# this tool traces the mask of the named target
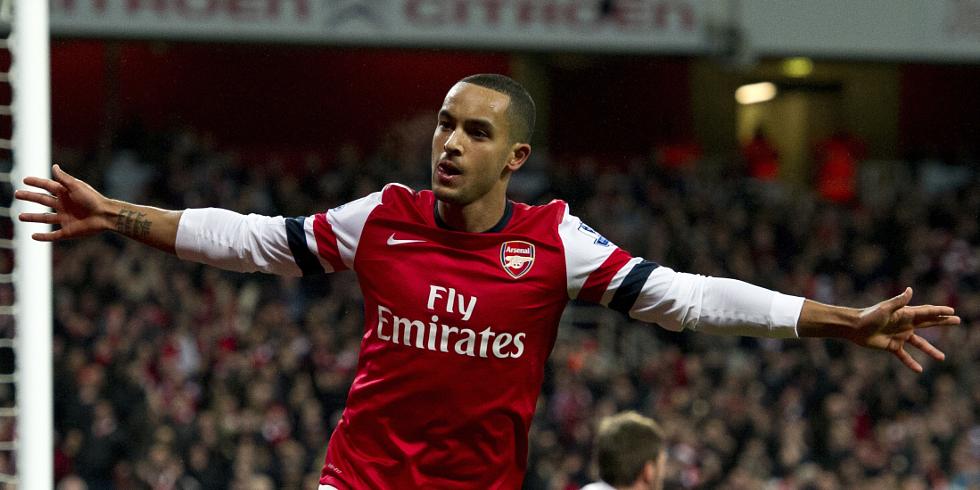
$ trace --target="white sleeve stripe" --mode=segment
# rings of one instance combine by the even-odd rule
[[[613,277],[604,293],[600,302],[602,306],[607,307],[625,278],[637,264],[644,260],[640,257],[634,257],[627,262]]]
[[[581,290],[585,285],[590,275],[604,264],[617,247],[593,231],[594,235],[590,235],[580,230],[585,229],[592,230],[584,225],[580,219],[570,214],[569,208],[566,203],[563,216],[558,228],[558,233],[564,250],[568,296],[573,299],[578,297]],[[598,242],[603,239],[602,245]]]
[[[414,192],[411,187],[407,186],[403,184],[392,182],[393,183],[389,183],[384,186],[382,192],[390,187],[394,186],[399,187],[409,192],[409,193],[413,193]]]
[[[346,267],[352,269],[354,268],[354,260],[363,229],[370,214],[382,201],[383,191],[379,191],[337,208],[332,209],[326,213],[326,218],[331,227],[336,238],[338,251],[341,260]]]
[[[320,264],[327,273],[335,272],[331,264],[319,254],[319,252],[313,228],[315,216],[308,216],[304,221],[304,234],[307,247],[318,260]]]

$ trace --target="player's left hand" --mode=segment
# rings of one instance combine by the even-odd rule
[[[927,305],[917,306],[907,306],[913,294],[912,288],[907,288],[902,294],[861,310],[856,328],[849,339],[859,345],[891,352],[909,368],[917,372],[922,372],[923,368],[905,349],[906,344],[917,348],[936,360],[944,360],[945,354],[915,332],[919,329],[940,326],[960,325],[961,320],[951,307]]]

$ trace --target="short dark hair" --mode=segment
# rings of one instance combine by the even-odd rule
[[[457,83],[467,83],[487,88],[507,95],[510,99],[508,114],[511,126],[511,140],[519,142],[530,143],[535,124],[536,114],[536,108],[532,97],[520,83],[509,77],[498,74],[475,74],[462,79]]]
[[[656,422],[633,411],[627,411],[604,419],[600,422],[595,442],[596,458],[601,479],[608,484],[616,487],[633,485],[648,462],[657,460],[664,449],[664,432]]]

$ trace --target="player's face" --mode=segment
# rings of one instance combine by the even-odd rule
[[[466,83],[458,83],[448,92],[440,111],[432,142],[432,189],[438,199],[444,202],[464,206],[480,200],[488,195],[503,198],[510,172],[517,169],[527,157],[517,149],[528,145],[512,144],[510,136],[510,124],[507,115],[510,99],[508,95],[483,87]]]

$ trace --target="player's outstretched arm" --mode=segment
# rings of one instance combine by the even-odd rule
[[[831,306],[808,300],[804,303],[797,326],[799,337],[826,337],[845,338],[861,346],[891,352],[908,367],[917,372],[922,372],[922,367],[905,349],[906,344],[917,348],[936,360],[943,360],[946,355],[915,332],[920,329],[938,326],[958,325],[961,320],[951,307],[927,305],[909,306],[913,289],[907,288],[902,294],[867,308],[860,309]]]
[[[83,181],[75,178],[62,170],[57,164],[52,169],[53,180],[36,177],[24,178],[24,184],[45,191],[27,190],[16,190],[15,198],[25,201],[33,202],[52,208],[54,212],[40,213],[22,213],[19,217],[20,221],[59,225],[58,229],[50,232],[33,234],[32,238],[39,241],[56,241],[84,237],[107,231],[114,231],[174,255],[177,230],[182,212],[137,205],[107,198]]]

